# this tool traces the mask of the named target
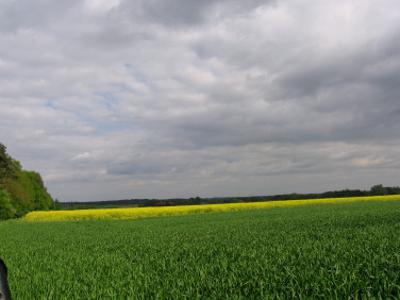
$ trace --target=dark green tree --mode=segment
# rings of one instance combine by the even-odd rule
[[[3,181],[4,183],[5,178],[8,177],[13,174],[12,161],[12,160],[8,155],[6,151],[6,147],[2,144],[0,142],[0,185]]]
[[[3,220],[13,218],[16,216],[16,210],[12,203],[12,201],[11,197],[7,191],[6,191],[0,187],[0,220]]]
[[[375,185],[371,187],[370,192],[373,195],[387,195],[388,193],[386,188],[381,184],[377,185]]]
[[[54,202],[47,190],[39,173],[31,171],[24,170],[19,162],[7,154],[7,149],[4,145],[0,143],[0,186],[1,192],[0,197],[0,219],[4,219],[22,216],[28,212],[34,210],[45,210],[54,208]]]

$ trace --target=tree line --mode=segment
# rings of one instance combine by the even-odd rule
[[[381,184],[375,185],[368,190],[348,189],[333,191],[329,191],[322,193],[311,193],[305,194],[295,193],[266,196],[232,197],[225,197],[203,198],[199,197],[166,199],[133,199],[102,201],[88,202],[79,202],[61,203],[54,201],[48,192],[39,173],[32,171],[24,170],[19,162],[8,155],[6,147],[0,143],[0,220],[20,217],[30,211],[37,210],[59,209],[57,208],[71,209],[105,207],[135,207],[158,206],[186,205],[249,202],[306,199],[327,198],[350,197],[388,195],[400,194],[400,187],[386,187]]]
[[[182,205],[214,204],[223,203],[259,202],[264,201],[295,200],[315,199],[324,198],[333,198],[356,197],[368,196],[391,195],[400,194],[400,187],[386,187],[381,184],[370,187],[370,190],[348,189],[333,191],[329,191],[321,193],[311,193],[305,194],[297,193],[283,194],[267,196],[230,197],[223,197],[203,198],[199,197],[164,199],[131,199],[117,200],[101,201],[79,202],[63,202],[59,203],[62,209],[79,209],[102,208],[131,207],[169,206]]]
[[[23,169],[19,161],[12,158],[7,152],[7,147],[0,143],[0,220],[20,217],[30,211],[37,210],[46,210],[55,208],[55,203],[47,190],[39,173],[32,171],[28,171]]]

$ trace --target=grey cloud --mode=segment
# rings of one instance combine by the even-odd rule
[[[380,5],[360,0],[351,3],[344,0],[330,3],[295,1],[183,1],[179,0],[157,1],[33,1],[17,1],[0,3],[0,139],[25,166],[42,172],[51,192],[63,200],[92,200],[131,197],[172,197],[176,196],[268,194],[280,192],[321,190],[330,188],[363,187],[376,183],[395,184],[399,172],[398,154],[400,122],[399,81],[400,62],[398,17],[390,12],[398,7],[396,0],[384,0]]]
[[[6,0],[1,4],[0,15],[0,31],[6,31],[15,32],[19,30],[29,29],[56,24],[59,19],[66,15],[82,1],[75,1],[77,0],[67,1],[35,0],[36,1],[23,0],[13,1],[15,0]]]
[[[194,24],[202,22],[202,21],[206,14],[206,12],[212,8],[212,4],[213,5],[219,1],[214,0],[196,1],[174,0],[160,1],[146,1],[143,5],[145,13],[149,16],[152,21],[160,22],[166,24],[171,24],[175,25],[184,24]]]
[[[244,1],[230,0],[206,0],[202,1],[190,0],[166,0],[162,1],[156,0],[152,0],[148,1],[142,1],[134,3],[123,3],[121,7],[124,8],[126,6],[130,7],[132,15],[141,15],[142,18],[149,21],[178,28],[183,25],[198,25],[208,21],[212,21],[212,18],[217,18],[226,15],[242,14],[247,11],[250,11],[260,6],[270,3],[270,0],[248,0]]]

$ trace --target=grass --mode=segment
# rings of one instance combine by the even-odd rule
[[[132,220],[103,220],[59,222],[41,222],[11,221],[0,223],[0,254],[9,266],[11,288],[16,299],[225,299],[307,299],[311,298],[324,299],[400,298],[400,201],[369,201],[330,205],[313,205],[263,210],[240,211]]]
[[[299,206],[304,205],[331,204],[372,201],[387,201],[400,200],[400,195],[391,195],[389,196],[351,197],[345,198],[330,198],[306,200],[274,201],[263,202],[241,203],[219,204],[197,205],[186,205],[178,206],[156,207],[128,208],[85,209],[75,210],[43,211],[35,211],[26,215],[24,219],[28,221],[66,221],[113,219],[131,219],[151,217],[180,215],[204,213],[215,212],[222,212],[244,210],[266,209],[270,208]]]

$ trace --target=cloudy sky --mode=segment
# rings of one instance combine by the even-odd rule
[[[39,171],[53,196],[63,201],[97,200],[154,197],[176,197],[274,194],[288,192],[315,192],[340,188],[369,188],[371,184],[400,185],[400,4],[398,0],[201,0],[0,0],[0,141],[8,146],[9,152],[27,168]]]

